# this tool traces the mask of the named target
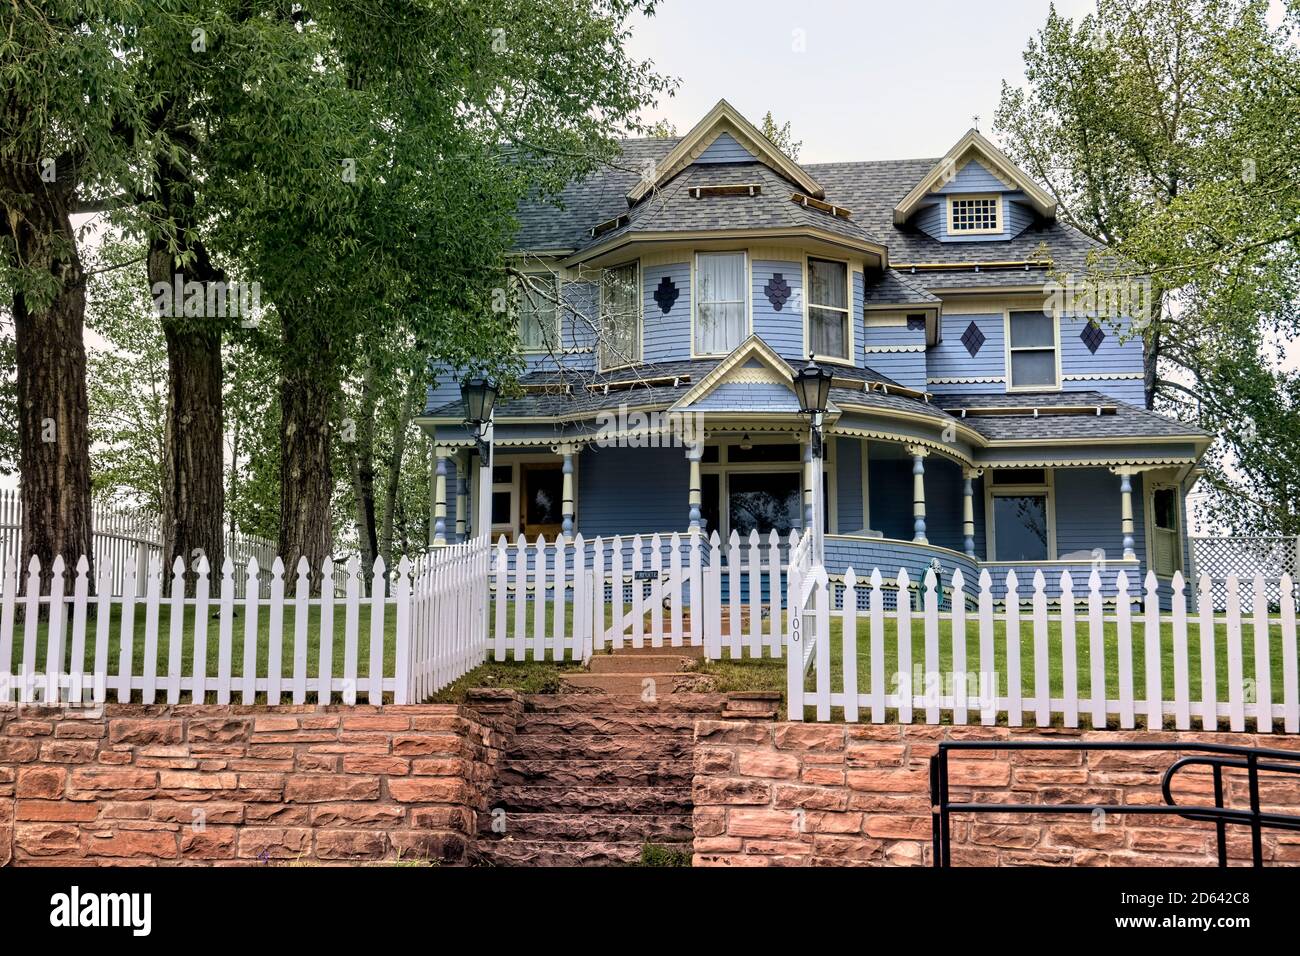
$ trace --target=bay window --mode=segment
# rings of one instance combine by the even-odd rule
[[[1058,386],[1057,363],[1056,318],[1037,310],[1009,312],[1008,323],[1008,377],[1008,388],[1013,389],[1042,388],[1053,389]]]
[[[816,356],[846,360],[850,359],[849,304],[848,294],[847,263],[808,258],[808,290],[807,294],[810,349]]]
[[[600,354],[602,368],[611,368],[639,362],[641,358],[641,308],[638,263],[634,262],[604,270],[601,283],[601,331]]]

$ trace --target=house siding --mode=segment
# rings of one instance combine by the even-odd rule
[[[837,528],[839,532],[848,533],[864,529],[862,470],[862,442],[856,439],[836,438],[834,446]]]
[[[1145,393],[1142,377],[1143,369],[1143,348],[1140,336],[1133,335],[1132,320],[1124,319],[1117,322],[1101,322],[1105,337],[1094,355],[1080,337],[1087,324],[1087,318],[1065,314],[1061,319],[1061,356],[1062,374],[1068,378],[1062,384],[1066,390],[1095,390],[1140,407],[1145,407]],[[1068,376],[1089,376],[1081,379]]]
[[[927,352],[927,388],[937,394],[951,394],[1001,392],[1006,390],[1005,343],[1004,319],[1002,312],[986,314],[943,315],[941,341]],[[976,355],[972,356],[961,340],[972,322],[986,338]]]
[[[804,341],[803,292],[802,288],[803,268],[801,262],[758,260],[752,263],[751,270],[752,285],[751,296],[754,332],[782,357],[794,361],[805,358]],[[780,274],[791,290],[790,296],[777,312],[764,289],[776,274]]]
[[[704,165],[715,164],[752,162],[755,158],[753,154],[728,133],[722,132],[693,162]]]
[[[645,362],[664,362],[691,358],[691,266],[689,261],[665,265],[643,268],[643,354]],[[671,279],[679,295],[666,315],[654,298],[655,292],[664,278]]]
[[[579,457],[577,517],[578,529],[585,537],[642,534],[688,530],[689,524],[689,465],[683,448],[609,448],[587,447]]]

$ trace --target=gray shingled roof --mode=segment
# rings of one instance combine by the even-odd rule
[[[907,276],[893,269],[868,275],[865,287],[866,303],[870,305],[891,304],[926,306],[936,306],[941,300],[920,286],[915,276]]]
[[[993,407],[1002,408],[1047,408],[1065,406],[1103,406],[1116,408],[1115,414],[1089,415],[1044,415],[1036,417],[1031,413],[1016,415],[970,416],[963,421],[990,440],[1110,438],[1144,438],[1179,436],[1210,437],[1198,428],[1131,405],[1095,391],[1066,391],[1037,393],[996,393],[935,396],[934,402],[958,417],[963,408]]]

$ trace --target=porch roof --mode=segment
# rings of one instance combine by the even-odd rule
[[[992,442],[1054,439],[1064,441],[1083,439],[1102,439],[1183,438],[1189,441],[1211,441],[1211,436],[1193,426],[1129,404],[1095,391],[1067,391],[1063,392],[965,394],[936,396],[934,401],[948,413],[960,419],[965,411],[964,423]],[[1064,408],[1091,408],[1104,410],[1099,414],[1060,414]],[[994,410],[994,414],[977,414],[982,409]]]

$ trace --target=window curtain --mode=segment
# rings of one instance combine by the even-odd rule
[[[746,294],[746,257],[744,253],[701,254],[697,260],[697,299],[696,354],[725,354],[734,350],[744,340],[746,320],[745,312]]]
[[[809,282],[809,309],[811,348],[816,355],[848,358],[847,326],[848,308],[847,269],[844,263],[810,259],[808,264]]]
[[[556,295],[556,283],[539,280],[527,284],[519,290],[519,335],[522,348],[526,350],[539,351],[559,347],[556,303],[552,300]]]
[[[639,309],[637,282],[637,264],[625,265],[605,271],[602,309],[605,341],[602,345],[603,365],[607,368],[640,361]]]

